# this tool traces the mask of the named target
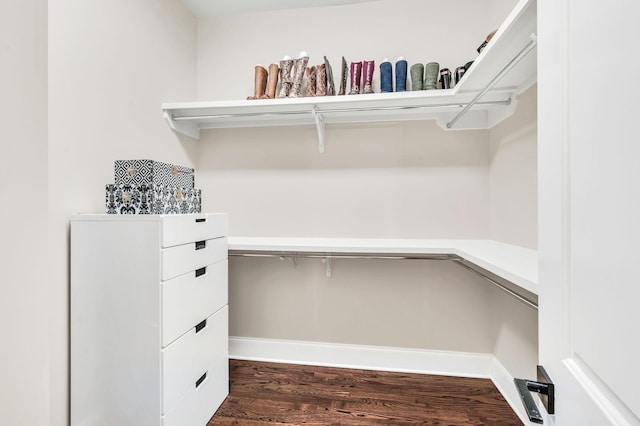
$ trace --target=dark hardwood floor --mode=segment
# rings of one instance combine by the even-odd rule
[[[523,425],[489,379],[479,379],[346,369],[230,360],[231,393],[206,426],[229,425],[333,425],[337,424],[354,425],[385,424],[393,425]]]

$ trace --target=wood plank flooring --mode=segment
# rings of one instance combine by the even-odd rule
[[[495,426],[523,425],[489,379],[477,379],[309,366],[230,360],[230,395],[206,426],[231,425],[333,425],[337,424],[352,425],[384,424],[389,425],[487,425]]]

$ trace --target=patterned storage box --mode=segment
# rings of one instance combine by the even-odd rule
[[[185,214],[201,212],[201,190],[197,189],[163,185],[106,184],[106,213],[111,214]]]
[[[120,160],[114,162],[114,177],[116,185],[132,184],[149,186],[154,185],[159,185],[172,186],[190,189],[194,189],[194,169],[186,167],[150,160]]]

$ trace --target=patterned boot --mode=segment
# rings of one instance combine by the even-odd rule
[[[301,94],[302,84],[309,58],[307,52],[301,51],[299,57],[295,59],[294,65],[293,78],[290,92],[289,97],[295,98],[303,96]]]
[[[327,96],[333,96],[337,93],[335,93],[335,88],[333,75],[332,68],[326,56],[324,56],[324,61],[326,74],[327,84]]]
[[[313,67],[309,67],[306,69],[307,81],[307,91],[306,96],[308,97],[312,97],[316,96],[316,81],[317,71],[315,66],[311,66]]]
[[[325,64],[321,64],[316,67],[317,68],[316,81],[316,96],[327,96],[327,80],[326,69]]]
[[[374,93],[373,86],[373,76],[375,68],[375,63],[372,59],[372,61],[364,61],[363,72],[364,83],[363,92],[365,94],[370,94]]]
[[[348,70],[346,61],[343,55],[342,60],[342,67],[341,82],[339,91],[338,95],[345,95],[346,93],[346,89],[348,74]]]
[[[360,89],[362,70],[362,62],[352,62],[350,69],[350,85],[351,91],[350,89],[349,95],[360,94]]]
[[[281,86],[279,91],[278,98],[285,98],[289,96],[291,85],[291,81],[290,77],[293,69],[294,60],[286,55],[281,62],[280,60],[280,78]]]

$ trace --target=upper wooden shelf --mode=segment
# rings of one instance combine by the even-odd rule
[[[324,146],[324,124],[435,119],[445,129],[488,129],[513,113],[517,102],[517,95],[535,83],[537,62],[535,51],[536,39],[536,0],[521,0],[501,26],[491,41],[478,57],[457,86],[453,89],[394,93],[276,99],[253,101],[243,100],[200,102],[164,103],[162,107],[167,123],[173,130],[199,140],[201,129],[273,126],[303,125],[308,124],[317,126],[321,152]],[[456,117],[464,109],[464,115]]]

